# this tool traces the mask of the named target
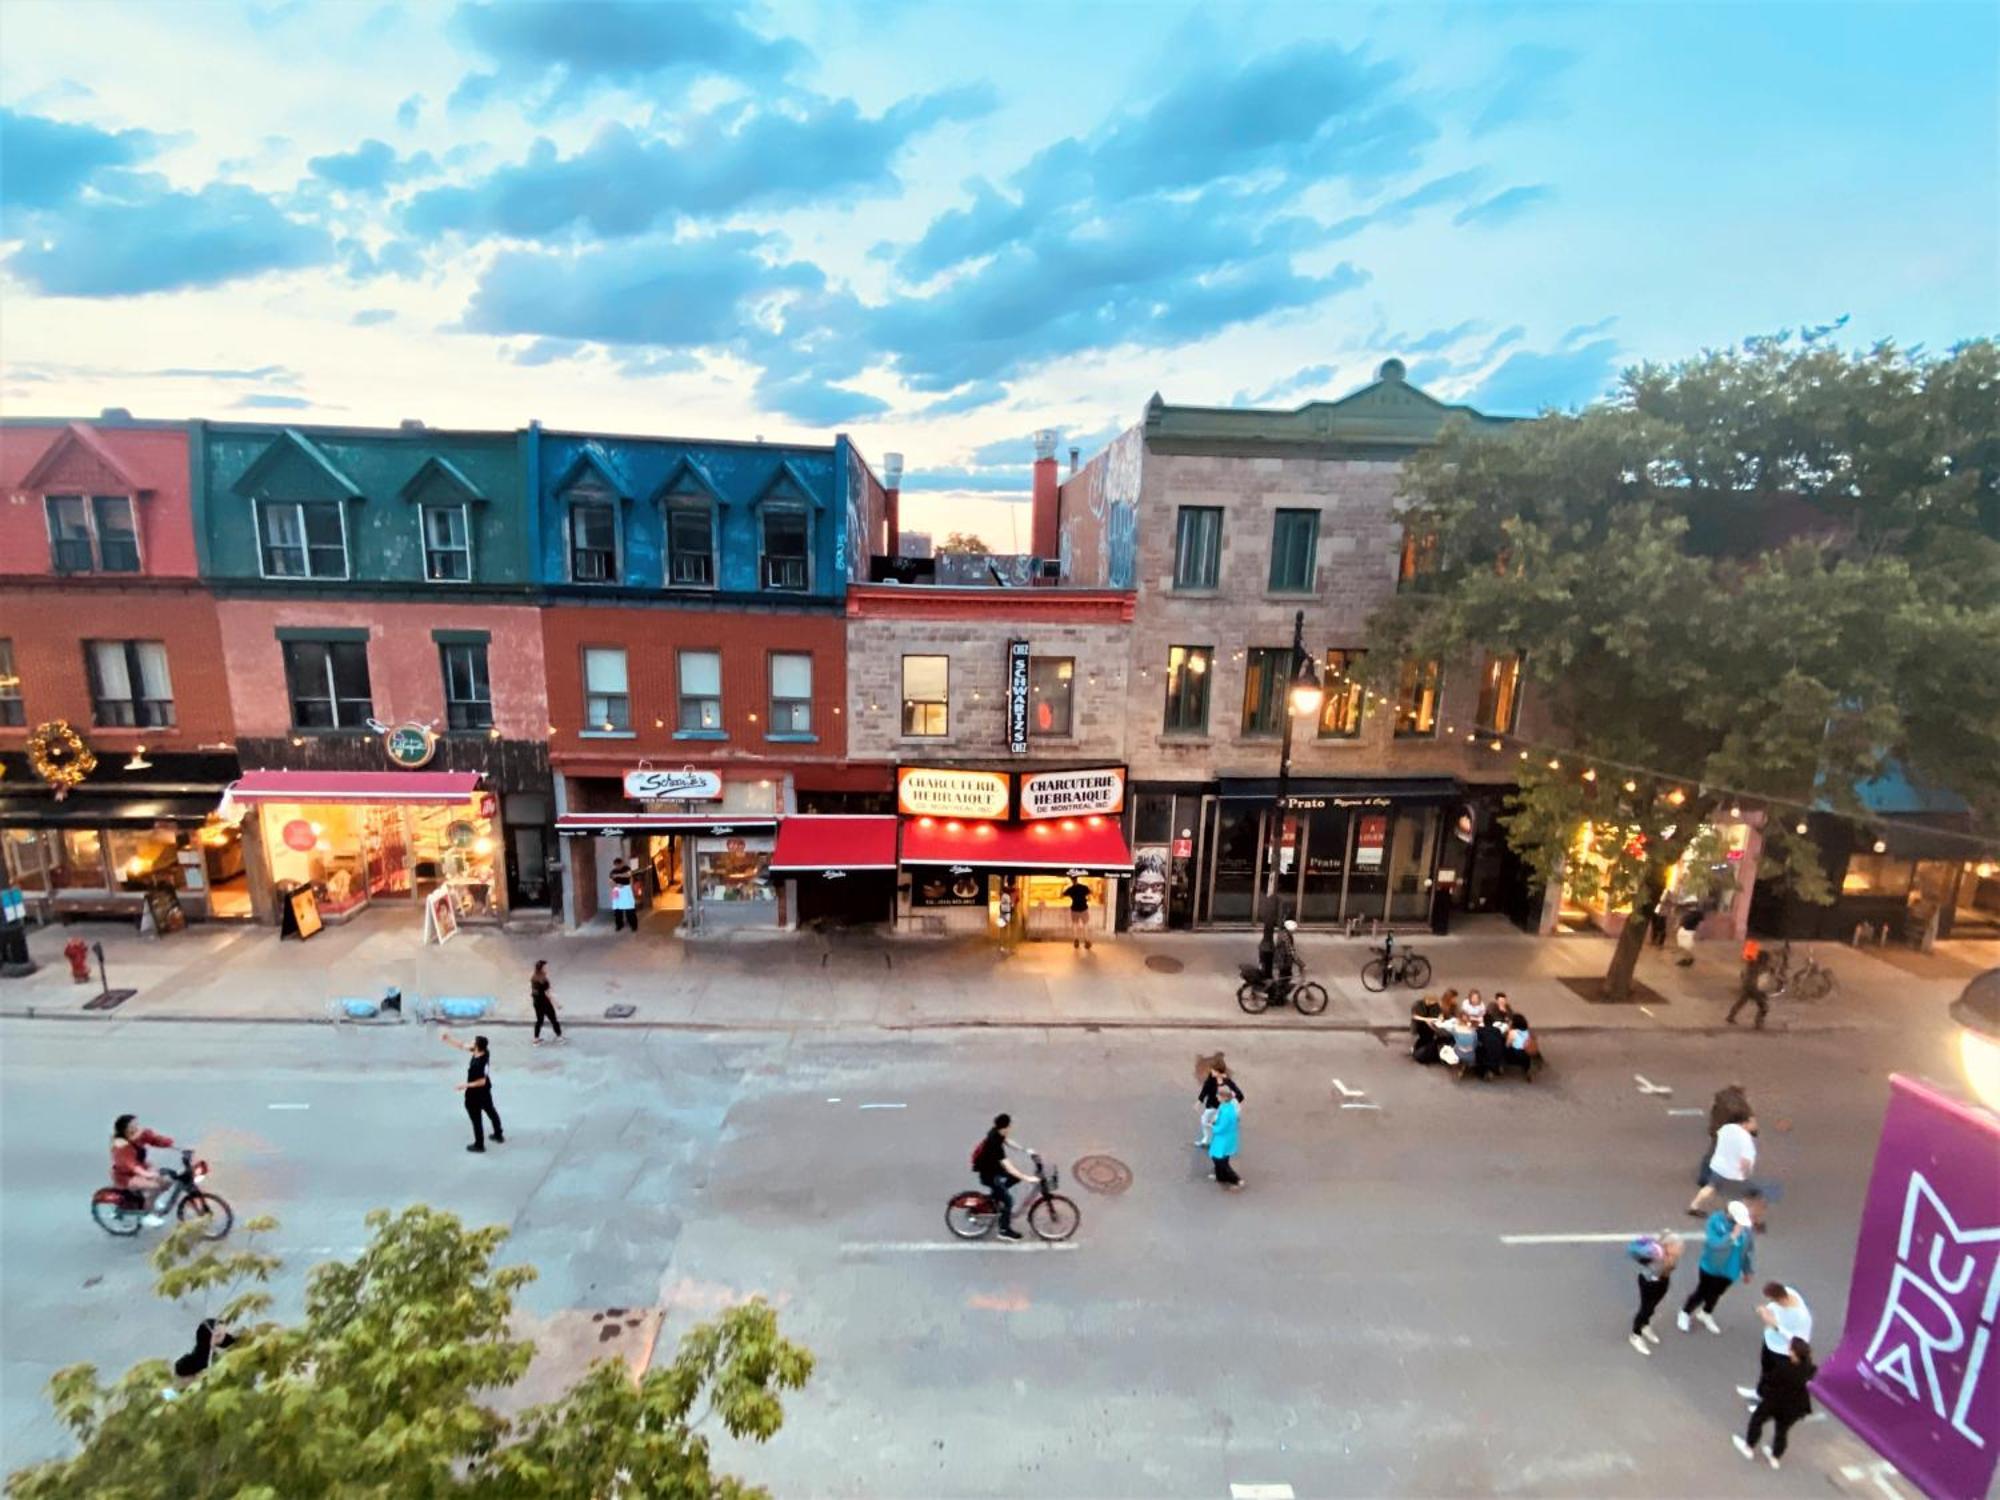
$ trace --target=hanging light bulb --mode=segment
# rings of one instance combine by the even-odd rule
[[[140,771],[151,768],[152,764],[145,756],[145,746],[142,744],[135,747],[134,752],[124,767],[125,771]]]
[[[1740,820],[1742,816],[1742,809],[1739,803],[1732,803],[1729,814],[1732,819]]]
[[[1873,852],[1878,855],[1886,853],[1887,846],[1885,841],[1879,838],[1874,841],[1872,848]]]
[[[1795,825],[1795,833],[1801,836],[1807,835],[1808,830],[1808,824],[1804,819],[1800,819]]]
[[[1586,768],[1582,774],[1582,779],[1586,782],[1594,783],[1597,779],[1597,771],[1593,768]]]
[[[1675,787],[1668,793],[1666,799],[1670,805],[1677,807],[1682,805],[1686,799],[1686,794],[1681,788]]]
[[[1627,793],[1635,793],[1637,789],[1637,784],[1635,780],[1629,779],[1623,783],[1623,790]]]

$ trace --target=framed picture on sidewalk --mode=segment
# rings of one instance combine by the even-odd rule
[[[439,886],[426,897],[423,940],[427,944],[433,942],[443,945],[459,930],[458,917],[450,886]]]

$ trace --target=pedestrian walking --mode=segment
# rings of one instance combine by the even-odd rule
[[[1713,1149],[1698,1180],[1697,1191],[1687,1211],[1691,1217],[1704,1217],[1718,1194],[1749,1199],[1760,1199],[1761,1191],[1752,1176],[1757,1161],[1756,1122],[1754,1115],[1740,1121],[1722,1123],[1717,1129]]]
[[[1703,919],[1703,912],[1699,905],[1690,904],[1682,910],[1675,939],[1677,949],[1676,966],[1688,967],[1693,965],[1697,930]]]
[[[1813,1324],[1811,1310],[1797,1290],[1783,1283],[1771,1281],[1764,1283],[1763,1292],[1766,1300],[1757,1309],[1764,1326],[1759,1378],[1768,1373],[1774,1365],[1789,1360],[1793,1340],[1810,1341]]]
[[[1668,914],[1666,901],[1664,896],[1656,902],[1648,920],[1649,938],[1650,945],[1656,948],[1664,947],[1668,933]]]
[[[1681,1256],[1680,1238],[1670,1230],[1663,1230],[1634,1242],[1630,1250],[1639,1266],[1637,1278],[1639,1300],[1628,1340],[1637,1352],[1650,1357],[1653,1346],[1661,1341],[1650,1325],[1655,1313],[1667,1294],[1673,1273]]]
[[[1072,876],[1070,884],[1060,893],[1069,900],[1073,948],[1091,949],[1089,903],[1090,893],[1079,877]]]
[[[1232,1165],[1240,1146],[1241,1097],[1231,1092],[1218,1092],[1219,1101],[1212,1124],[1208,1148],[1215,1180],[1228,1190],[1240,1190],[1243,1185],[1241,1178]]]
[[[614,858],[609,874],[609,879],[615,931],[629,927],[632,932],[637,932],[637,919],[634,871],[624,856]]]
[[[1763,1029],[1769,1010],[1769,997],[1766,991],[1767,960],[1756,938],[1750,938],[1744,943],[1738,996],[1726,1015],[1726,1023],[1734,1026],[1739,1013],[1746,1004],[1754,1004],[1756,1008],[1755,1029]]]
[[[1783,1359],[1769,1366],[1760,1379],[1757,1390],[1758,1402],[1751,1414],[1746,1433],[1732,1436],[1732,1443],[1745,1460],[1754,1461],[1761,1433],[1767,1421],[1774,1425],[1773,1439],[1764,1454],[1772,1469],[1779,1469],[1786,1451],[1790,1429],[1813,1411],[1809,1386],[1817,1371],[1807,1339],[1794,1337]]]
[[[1749,1281],[1754,1261],[1754,1237],[1749,1208],[1737,1199],[1708,1217],[1703,1248],[1698,1264],[1698,1284],[1675,1319],[1680,1332],[1691,1332],[1691,1318],[1713,1334],[1722,1333],[1712,1314],[1724,1293],[1737,1281]]]
[[[562,1040],[562,1027],[557,1015],[557,1008],[551,997],[551,985],[546,972],[546,960],[536,960],[531,978],[531,1000],[535,1019],[533,1041],[536,1046],[541,1044],[544,1021],[552,1027],[555,1040]]]
[[[465,1083],[454,1086],[462,1095],[465,1109],[473,1130],[473,1142],[465,1148],[469,1153],[484,1153],[484,1123],[490,1121],[494,1143],[505,1143],[502,1123],[494,1102],[490,1071],[490,1048],[485,1035],[477,1035],[470,1044],[460,1042],[447,1031],[441,1037],[445,1044],[470,1055]]]
[[[1198,1148],[1207,1148],[1211,1142],[1214,1124],[1222,1098],[1226,1093],[1240,1103],[1246,1096],[1230,1074],[1223,1054],[1218,1053],[1212,1056],[1198,1059],[1198,1109],[1200,1133],[1196,1144]]]

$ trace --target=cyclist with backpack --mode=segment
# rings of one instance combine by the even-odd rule
[[[999,1236],[1017,1241],[1023,1237],[1012,1226],[1011,1188],[1014,1182],[1036,1183],[1040,1179],[1021,1171],[1007,1160],[1008,1135],[1011,1125],[1011,1115],[1002,1113],[994,1117],[993,1125],[972,1153],[970,1164],[973,1172],[997,1203],[1000,1215]]]

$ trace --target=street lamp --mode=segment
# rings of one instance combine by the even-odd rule
[[[1278,919],[1277,891],[1285,815],[1289,796],[1294,716],[1318,711],[1323,695],[1317,666],[1303,646],[1303,609],[1295,613],[1294,635],[1285,707],[1282,717],[1281,753],[1274,811],[1266,842],[1266,877],[1263,930],[1259,946],[1259,965],[1266,979],[1271,976],[1275,952],[1275,931]]]
[[[1973,1090],[1986,1107],[2000,1112],[2000,968],[1976,976],[1949,1008],[1949,1013],[1961,1028],[1959,1039],[1962,1065]]]

